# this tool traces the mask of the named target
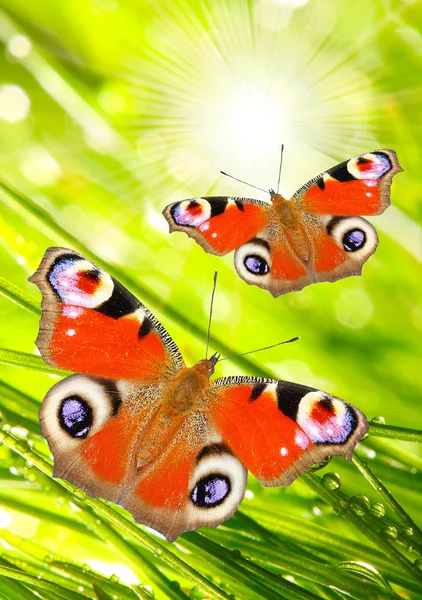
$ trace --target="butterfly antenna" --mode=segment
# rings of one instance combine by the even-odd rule
[[[217,282],[218,271],[216,270],[214,274],[213,286],[211,299],[210,308],[208,327],[207,335],[206,354],[206,359],[207,361],[209,344],[210,337],[210,333],[212,317],[214,298],[215,291]]]
[[[237,357],[243,356],[249,354],[259,352],[261,351],[270,349],[275,347],[281,345],[294,342],[300,339],[299,337],[295,337],[288,340],[284,341],[265,347],[257,349],[243,353],[234,355],[221,359],[220,358],[218,362],[222,362],[222,361],[231,359]]]
[[[253,185],[248,183],[222,171],[219,172],[225,176],[229,177],[246,185],[261,191],[265,193],[270,193],[269,191]]]
[[[282,164],[283,158],[284,144],[281,145],[280,162],[278,178],[277,193],[278,195],[279,191],[279,190],[281,178]]]

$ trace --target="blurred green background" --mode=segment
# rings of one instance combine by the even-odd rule
[[[0,319],[0,347],[33,355],[39,318],[16,301],[14,285],[39,303],[39,293],[27,280],[49,245],[62,245],[89,252],[124,280],[166,326],[190,365],[203,358],[213,272],[220,270],[214,310],[212,351],[237,353],[299,335],[301,341],[219,366],[217,375],[268,375],[321,388],[358,405],[370,419],[382,415],[388,425],[422,429],[420,340],[422,328],[421,263],[421,109],[422,3],[410,0],[175,0],[37,0],[0,0],[0,178],[6,186],[0,190]],[[0,598],[32,598],[34,588],[47,598],[74,593],[84,597],[148,598],[152,588],[157,598],[222,597],[176,567],[165,552],[175,553],[225,593],[241,598],[338,598],[342,588],[355,598],[422,597],[422,587],[417,584],[422,536],[409,542],[416,532],[397,507],[419,522],[422,457],[417,444],[370,436],[360,447],[362,456],[395,496],[399,506],[382,499],[352,464],[334,458],[325,470],[286,489],[264,489],[251,479],[242,512],[221,528],[186,535],[154,558],[148,545],[160,543],[141,528],[133,528],[131,550],[113,542],[114,526],[106,522],[111,537],[93,530],[86,505],[75,505],[69,494],[10,450],[13,440],[1,449],[0,516],[3,568],[19,572],[19,577],[0,571]],[[202,195],[268,196],[219,175],[221,169],[263,188],[276,187],[280,144],[285,144],[281,191],[287,197],[314,175],[347,158],[379,148],[394,148],[405,171],[393,179],[391,208],[372,220],[380,235],[379,249],[365,266],[362,277],[315,285],[275,300],[268,293],[248,285],[236,276],[231,255],[221,259],[208,254],[179,232],[170,236],[161,211],[171,201]],[[56,378],[25,355],[0,353],[0,390],[6,434],[23,440],[26,450],[48,456],[48,449],[39,435],[37,407]],[[117,572],[123,580],[92,587],[89,568],[69,567],[70,560],[87,561],[107,576]],[[315,494],[320,475],[336,471],[343,482],[338,493],[326,477],[325,488],[338,515]],[[268,571],[252,573],[237,559],[231,576],[227,549],[238,551]],[[39,567],[58,589],[47,590],[21,580],[25,572],[36,578]],[[352,586],[356,578],[371,579],[369,565],[375,570],[373,589],[364,596]],[[295,568],[279,556],[286,549],[299,560]],[[386,516],[376,516],[370,505],[386,503]],[[321,566],[314,571],[300,571],[308,558]],[[35,542],[25,549],[11,531]],[[129,590],[124,584],[137,581],[148,586]],[[365,572],[355,575],[357,561],[366,563]],[[254,584],[261,575],[271,591]],[[41,560],[46,551],[54,557],[46,563]],[[334,579],[347,570],[347,581]],[[362,508],[353,511],[356,495]],[[80,586],[68,587],[80,577]]]

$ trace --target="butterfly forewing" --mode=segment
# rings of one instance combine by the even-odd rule
[[[209,253],[219,255],[224,255],[232,251],[252,238],[269,223],[271,212],[271,204],[247,198],[225,197],[204,197],[185,200],[169,205],[162,211],[170,226],[170,232],[181,231],[193,238]]]
[[[320,215],[345,216],[372,215],[381,214],[390,204],[390,188],[393,176],[397,173],[402,171],[395,152],[391,150],[376,150],[348,160],[329,169],[308,182],[293,195],[292,200],[306,212]]]
[[[165,380],[184,364],[179,350],[169,335],[148,309],[141,303],[122,285],[102,269],[76,252],[60,248],[50,248],[45,254],[39,267],[30,280],[40,288],[43,295],[42,307],[43,311],[37,343],[39,349],[46,362],[55,366],[96,376],[120,379],[154,382]]]

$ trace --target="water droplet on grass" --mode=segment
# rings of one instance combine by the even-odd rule
[[[370,501],[366,496],[362,495],[357,495],[351,497],[348,502],[351,509],[359,516],[363,516],[369,512],[370,508]]]
[[[113,583],[118,583],[120,582],[120,578],[116,574],[112,574],[109,578],[109,581]]]
[[[377,416],[372,419],[371,422],[375,424],[380,424],[385,425],[386,423],[385,418],[381,416]]]
[[[383,504],[381,503],[375,503],[371,505],[370,511],[372,515],[378,518],[381,518],[385,516],[385,508]]]
[[[318,463],[313,464],[310,468],[309,471],[313,471],[311,472],[317,471],[323,468],[328,465],[331,460],[332,457],[328,457]]]
[[[326,473],[322,478],[322,482],[324,486],[328,489],[332,491],[334,491],[338,490],[341,486],[341,481],[340,477],[337,473],[331,472],[330,473]]]
[[[196,586],[195,586],[190,590],[189,597],[193,600],[204,600],[208,598],[207,594],[203,592]]]
[[[346,561],[339,563],[338,567],[354,574],[361,577],[363,582],[372,582],[385,588],[391,591],[391,587],[387,580],[370,564],[366,563],[362,561]]]
[[[398,535],[397,528],[393,525],[389,525],[381,530],[380,533],[383,538],[388,541],[393,542],[397,539]]]
[[[78,503],[82,503],[86,501],[87,497],[86,493],[81,490],[76,490],[73,495],[76,502]]]
[[[242,558],[242,554],[241,553],[238,549],[234,549],[231,553],[234,560],[240,560]]]
[[[46,564],[51,564],[54,560],[54,556],[52,554],[48,554],[43,558],[43,562]]]

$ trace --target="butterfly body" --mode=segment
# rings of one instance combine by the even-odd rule
[[[102,497],[120,504],[132,513],[136,520],[153,528],[172,540],[185,531],[205,526],[217,526],[236,511],[245,493],[248,469],[264,486],[287,485],[313,464],[329,456],[340,455],[350,459],[355,446],[369,428],[365,417],[357,408],[330,394],[294,383],[279,380],[250,377],[228,377],[211,379],[218,360],[215,355],[187,368],[176,344],[150,311],[117,281],[99,267],[76,252],[60,248],[49,248],[32,279],[43,293],[43,310],[37,344],[46,362],[55,366],[81,372],[65,378],[50,389],[40,408],[41,429],[54,456],[54,475],[72,482],[94,497]]]
[[[393,176],[402,170],[393,150],[377,150],[348,160],[315,177],[295,192],[290,200],[270,190],[270,203],[248,198],[224,197],[207,197],[184,200],[169,205],[162,211],[170,226],[170,232],[181,231],[192,237],[209,253],[223,255],[235,250],[235,267],[239,275],[248,283],[268,290],[275,296],[291,291],[297,291],[312,283],[337,280],[344,277],[361,274],[363,263],[377,250],[378,236],[373,226],[359,215],[380,215],[389,205],[390,186]]]

